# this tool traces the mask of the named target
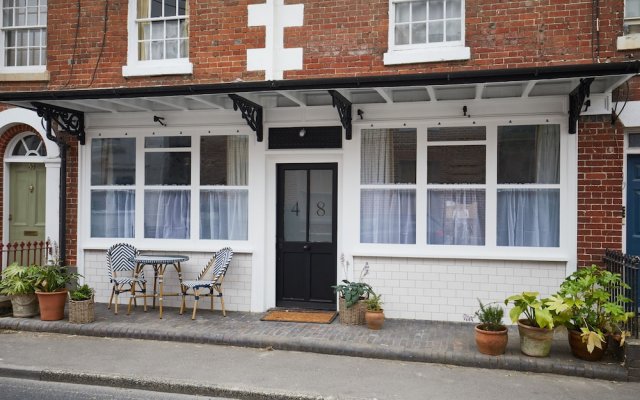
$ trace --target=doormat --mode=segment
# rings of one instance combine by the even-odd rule
[[[266,314],[261,319],[261,321],[297,322],[306,323],[316,323],[329,324],[337,317],[337,312],[333,311],[309,310],[297,310],[276,309],[272,310],[268,310]]]

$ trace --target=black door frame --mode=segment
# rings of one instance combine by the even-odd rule
[[[284,204],[283,200],[284,194],[284,171],[289,170],[306,169],[307,171],[317,169],[331,170],[333,173],[332,188],[332,200],[333,204],[332,213],[332,234],[331,251],[333,260],[337,260],[338,228],[337,230],[338,216],[338,162],[320,162],[318,163],[276,163],[276,275],[276,297],[275,301],[277,307],[287,307],[336,310],[337,304],[334,296],[330,302],[297,301],[283,300],[284,275],[282,264],[281,253],[284,240]],[[336,283],[337,277],[337,263],[330,270],[333,277],[332,282]],[[311,179],[307,179],[307,203],[309,203],[310,193],[309,187]],[[309,245],[309,241],[305,242],[298,242],[302,245]],[[309,218],[309,207],[307,207],[307,221]],[[308,234],[309,223],[307,222],[307,240]],[[309,292],[311,283],[309,278],[308,282],[309,286]]]

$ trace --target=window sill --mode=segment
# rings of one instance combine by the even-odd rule
[[[19,69],[6,69],[0,70],[0,82],[7,82],[46,81],[50,81],[50,76],[49,72],[44,69],[40,71],[35,70],[27,70],[23,71]]]
[[[470,60],[470,47],[455,46],[457,47],[433,47],[421,49],[405,50],[391,50],[384,54],[384,65],[390,65],[405,64],[431,62],[437,62],[461,60]]]
[[[187,60],[165,60],[161,61],[145,61],[136,63],[131,65],[122,66],[122,73],[124,77],[152,76],[169,75],[189,75],[193,73],[193,64]]]
[[[157,252],[164,253],[168,252],[175,253],[209,253],[214,251],[213,249],[229,246],[233,249],[234,253],[241,254],[252,254],[254,250],[252,246],[246,241],[221,241],[198,241],[186,239],[182,240],[163,239],[147,240],[123,239],[103,239],[91,238],[81,245],[82,251],[100,250],[100,251],[109,249],[115,243],[119,243],[126,242],[136,247],[142,252],[150,253],[151,252]]]
[[[625,35],[617,38],[617,50],[629,50],[640,49],[640,33],[635,33],[633,34]]]

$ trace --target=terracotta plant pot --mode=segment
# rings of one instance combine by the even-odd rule
[[[64,311],[67,300],[67,289],[63,289],[62,291],[54,292],[36,292],[40,307],[40,316],[42,321],[51,321],[62,320],[64,317]]]
[[[505,352],[508,341],[508,331],[506,327],[502,326],[503,329],[499,331],[490,331],[482,329],[483,325],[481,323],[475,327],[475,337],[477,348],[480,353],[495,356],[504,354]]]
[[[546,357],[549,355],[554,334],[554,330],[544,328],[532,327],[522,322],[525,320],[518,320],[518,327],[519,331],[521,352],[526,355],[536,357]]]
[[[35,294],[24,294],[22,295],[14,295],[10,296],[11,300],[12,308],[14,317],[23,318],[32,317],[38,315],[39,311],[38,306],[38,300]]]
[[[384,323],[384,314],[383,310],[377,311],[371,311],[367,310],[365,314],[365,318],[366,322],[368,328],[374,330],[380,330]]]
[[[608,340],[602,341],[602,349],[595,347],[590,354],[587,348],[587,343],[582,341],[581,332],[576,330],[568,330],[568,339],[571,351],[574,356],[581,359],[588,361],[598,361],[602,359],[607,349],[608,345]]]

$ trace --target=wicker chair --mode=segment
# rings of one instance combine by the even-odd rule
[[[186,296],[190,295],[194,295],[194,303],[192,315],[192,320],[195,319],[198,303],[200,296],[211,298],[211,310],[214,311],[214,297],[219,297],[221,301],[221,309],[224,317],[226,317],[222,287],[222,284],[230,263],[233,256],[233,252],[231,248],[227,247],[218,251],[201,271],[196,280],[188,280],[182,281],[181,287],[182,291],[182,301],[180,310],[180,314],[183,314],[186,304]],[[206,280],[206,275],[212,268],[212,280]],[[209,289],[207,292],[201,294],[202,289]]]
[[[114,313],[118,315],[118,297],[120,293],[131,293],[132,289],[144,294],[146,293],[146,283],[143,272],[136,278],[134,275],[136,266],[132,259],[138,255],[138,251],[134,246],[124,243],[120,243],[114,245],[107,250],[107,264],[110,283],[112,284],[112,290],[108,305],[108,309],[110,309],[115,296],[115,302]],[[144,297],[144,310],[147,311],[146,297]]]

